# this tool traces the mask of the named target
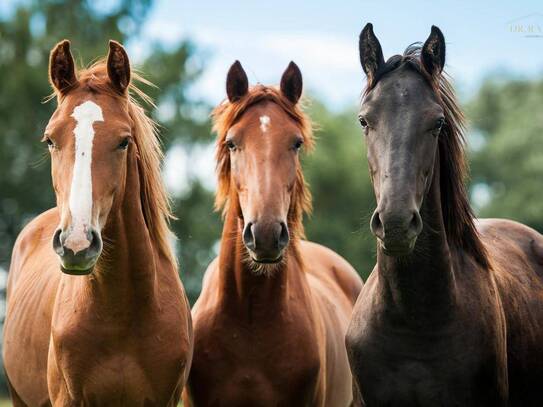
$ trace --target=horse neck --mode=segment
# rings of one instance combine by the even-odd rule
[[[451,249],[448,245],[441,204],[439,153],[434,168],[432,182],[421,209],[421,215],[423,222],[423,229],[411,254],[401,258],[388,257],[379,246],[377,252],[377,264],[379,284],[381,292],[380,296],[383,300],[385,312],[393,318],[397,318],[405,323],[418,325],[428,323],[432,324],[445,321],[450,315],[450,311],[454,301],[454,283],[451,256]]]
[[[118,308],[129,313],[131,309],[145,309],[145,305],[152,305],[156,299],[155,292],[157,275],[156,271],[159,258],[158,253],[153,244],[144,216],[140,196],[140,177],[136,154],[133,150],[129,155],[127,169],[126,184],[124,194],[113,206],[106,226],[103,232],[104,252],[98,263],[92,276],[85,281],[86,288],[90,293],[91,301],[96,305],[111,309]]]
[[[288,300],[305,293],[306,282],[303,272],[303,266],[300,260],[298,242],[296,238],[292,239],[285,253],[285,262],[276,268],[271,275],[259,274],[255,272],[247,261],[247,253],[242,241],[243,221],[239,215],[240,211],[238,198],[230,199],[229,208],[226,215],[223,229],[219,259],[220,301],[223,306],[241,318],[251,319],[256,317],[277,316],[277,310],[288,306]]]

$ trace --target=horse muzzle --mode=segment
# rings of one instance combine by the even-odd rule
[[[58,229],[53,238],[53,247],[60,259],[61,271],[67,274],[74,275],[87,275],[92,272],[102,250],[102,240],[100,234],[94,228],[89,227],[83,239],[76,240],[71,238],[69,230],[65,231]]]
[[[281,221],[276,222],[248,222],[245,226],[243,233],[243,240],[244,244],[247,249],[252,260],[257,263],[268,264],[278,263],[282,260],[284,251],[289,242],[289,234],[287,225]]]
[[[422,230],[423,225],[421,217],[418,211],[412,210],[401,211],[394,213],[376,210],[372,217],[370,226],[373,234],[376,236],[383,251],[387,256],[398,257],[405,256],[411,253],[415,246],[418,237]]]

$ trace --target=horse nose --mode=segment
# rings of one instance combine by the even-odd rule
[[[418,236],[421,232],[423,228],[423,224],[422,219],[419,212],[418,211],[414,211],[409,226],[408,231],[411,235],[416,236]]]
[[[53,247],[58,256],[62,256],[64,252],[63,243],[64,238],[61,238],[62,232],[61,228],[57,229],[53,237]]]
[[[91,272],[93,267],[102,251],[102,240],[99,232],[92,227],[89,227],[86,236],[88,243],[86,248],[77,251],[67,245],[67,241],[70,233],[60,228],[56,230],[53,239],[53,247],[55,251],[60,258],[62,271],[71,274],[87,274]]]
[[[281,232],[280,230],[279,238],[277,244],[277,245],[280,250],[284,250],[288,244],[290,239],[288,228],[285,222],[280,222]]]
[[[278,259],[288,244],[290,238],[288,228],[285,222],[281,221],[269,222],[261,221],[259,222],[248,222],[245,227],[243,233],[243,241],[245,245],[254,255],[255,260],[260,261],[274,261]]]
[[[370,223],[370,228],[372,232],[375,236],[381,240],[385,239],[384,238],[384,229],[383,225],[381,221],[379,212],[376,210],[373,214]]]
[[[423,226],[421,217],[418,210],[411,210],[392,211],[382,211],[376,210],[371,218],[370,227],[373,234],[380,240],[386,243],[393,244],[400,244],[412,242],[421,232]]]
[[[253,224],[252,222],[248,222],[245,227],[244,229],[243,236],[243,241],[245,245],[249,250],[254,251],[256,247],[256,243],[255,238],[253,231]]]

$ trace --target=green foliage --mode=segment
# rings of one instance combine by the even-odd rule
[[[311,117],[315,120],[317,128],[316,134],[317,140],[315,152],[304,159],[304,173],[313,195],[313,215],[305,221],[307,238],[329,247],[347,259],[364,278],[368,276],[375,263],[375,241],[369,230],[369,220],[375,207],[375,200],[368,173],[364,141],[355,110],[350,110],[337,114],[331,113],[320,103],[314,102],[309,111]]]
[[[195,302],[200,292],[203,274],[208,265],[217,254],[215,248],[220,240],[222,225],[219,214],[213,212],[213,194],[201,185],[200,181],[193,181],[190,193],[176,199],[176,214],[179,219],[174,225],[174,231],[179,240],[178,253],[180,260],[180,274],[191,304]]]
[[[541,209],[541,173],[543,166],[543,94],[543,80],[506,80],[488,79],[483,85],[477,95],[466,107],[475,134],[482,138],[482,145],[472,153],[472,183],[487,191],[489,201],[480,203],[479,214],[483,217],[498,217],[514,219],[543,231],[543,213]]]
[[[145,76],[155,84],[157,88],[147,89],[147,93],[155,99],[158,109],[151,114],[161,126],[161,136],[166,152],[174,147],[181,148],[190,157],[192,152],[208,145],[213,140],[208,116],[211,107],[189,99],[187,95],[188,85],[197,78],[203,69],[196,57],[195,46],[187,41],[174,51],[167,50],[156,43],[153,47],[154,53],[148,57],[142,67]],[[179,220],[172,222],[172,229],[178,239],[177,248],[181,274],[186,291],[192,304],[196,300],[201,289],[201,281],[205,268],[215,255],[211,248],[220,237],[220,216],[213,212],[213,193],[205,188],[198,179],[182,179],[180,173],[178,183],[183,184],[188,183],[188,187],[181,194],[172,196],[175,217]]]

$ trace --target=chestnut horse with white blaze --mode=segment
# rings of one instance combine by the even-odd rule
[[[49,147],[57,206],[41,214],[23,229],[14,247],[8,282],[7,314],[4,330],[4,361],[14,406],[72,406],[77,405],[176,406],[188,374],[192,356],[192,332],[190,311],[169,241],[169,203],[160,175],[161,153],[154,124],[128,92],[133,91],[146,98],[131,82],[132,74],[127,54],[121,45],[111,40],[108,58],[98,62],[88,69],[76,72],[68,41],[63,41],[52,50],[50,61],[50,79],[56,94],[58,106],[47,126],[43,140]]]
[[[356,304],[346,340],[351,364],[358,389],[367,406],[542,406],[543,360],[543,236],[533,229],[512,221],[493,219],[475,220],[464,184],[467,168],[464,149],[464,118],[448,78],[443,72],[445,61],[445,39],[435,25],[423,46],[411,46],[401,55],[395,55],[385,62],[379,42],[369,23],[360,34],[360,60],[368,80],[359,116],[367,147],[367,157],[377,203],[371,222],[371,229],[378,242],[377,263]]]
[[[224,208],[224,226],[218,258],[211,263],[204,277],[203,290],[193,310],[195,337],[194,359],[184,398],[186,406],[348,406],[352,401],[352,379],[344,346],[344,337],[354,303],[362,286],[362,281],[353,268],[341,257],[327,248],[303,240],[302,214],[310,209],[310,196],[304,181],[299,158],[301,146],[312,147],[313,141],[310,123],[298,105],[302,90],[302,76],[297,66],[292,62],[282,76],[280,89],[259,85],[249,89],[247,77],[240,63],[236,62],[231,66],[227,79],[227,99],[213,113],[215,128],[218,135],[217,152],[219,185],[216,200],[217,208]]]

